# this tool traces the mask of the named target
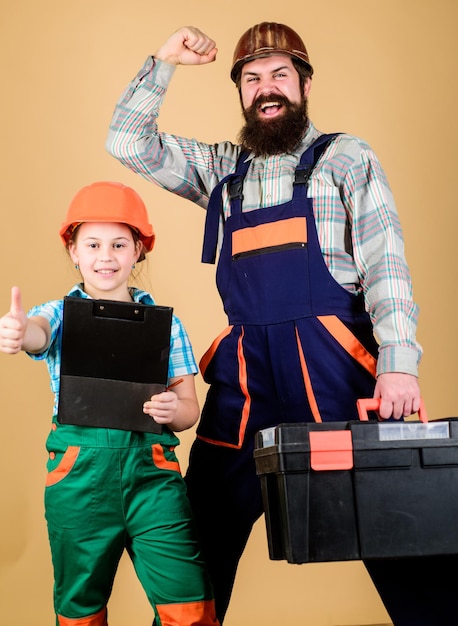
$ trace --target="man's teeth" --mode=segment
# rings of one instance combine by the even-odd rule
[[[264,111],[269,108],[274,107],[279,107],[281,103],[277,102],[268,102],[270,103],[263,104],[261,107],[261,111]]]

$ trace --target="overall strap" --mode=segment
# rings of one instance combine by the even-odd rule
[[[241,203],[243,196],[243,180],[249,168],[250,162],[247,158],[250,154],[246,151],[242,151],[237,160],[235,171],[225,177],[216,185],[211,194],[208,205],[206,215],[202,255],[201,262],[215,264],[220,218],[223,218],[222,211],[222,189],[227,183],[231,202],[231,208],[233,203],[241,209]]]
[[[296,168],[294,180],[293,184],[295,188],[301,185],[305,191],[305,189],[311,174],[319,159],[329,144],[339,133],[322,134],[301,156],[299,163]]]

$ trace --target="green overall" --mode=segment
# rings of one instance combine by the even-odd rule
[[[58,626],[105,626],[107,622],[107,605],[120,558],[125,548],[131,558],[138,577],[155,612],[157,625],[165,626],[216,625],[211,589],[194,535],[191,512],[174,447],[180,442],[167,428],[161,435],[117,430],[63,425],[54,418],[47,444],[49,454],[45,500],[46,516],[55,574],[55,608]]]

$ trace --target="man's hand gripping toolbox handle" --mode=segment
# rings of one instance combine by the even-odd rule
[[[371,410],[374,411],[378,411],[380,404],[380,398],[370,398],[366,399],[357,399],[357,408],[360,421],[368,421],[368,416],[367,412]],[[421,397],[420,402],[420,406],[418,414],[420,421],[427,423],[428,421],[427,415],[423,399]]]

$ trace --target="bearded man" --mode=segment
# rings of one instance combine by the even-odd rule
[[[356,399],[375,396],[379,401],[379,419],[402,419],[420,408],[418,369],[422,349],[416,341],[417,307],[413,300],[410,275],[404,254],[403,237],[391,191],[376,155],[364,141],[346,134],[327,136],[315,128],[306,111],[313,71],[303,40],[289,26],[265,21],[244,32],[235,49],[231,76],[238,89],[246,123],[236,144],[230,141],[209,144],[159,131],[156,122],[168,85],[177,66],[208,64],[217,58],[216,42],[195,27],[180,27],[147,61],[120,98],[110,126],[106,149],[123,164],[156,184],[207,209],[202,261],[214,263],[218,254],[217,283],[229,323],[202,358],[199,368],[209,388],[191,455],[186,481],[214,588],[218,618],[222,622],[227,609],[238,563],[255,521],[262,515],[262,499],[253,456],[255,432],[286,422],[357,420]],[[424,621],[427,609],[418,605],[418,592],[411,606],[405,603],[393,571],[408,572],[397,562],[392,566],[377,562],[365,563],[395,623],[414,626],[443,624],[434,606],[435,621]]]

